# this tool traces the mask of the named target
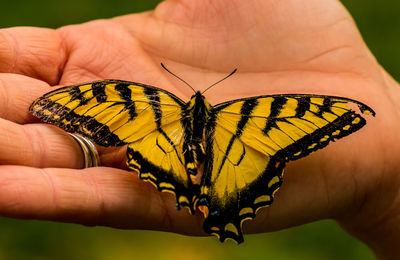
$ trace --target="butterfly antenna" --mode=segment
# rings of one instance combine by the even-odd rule
[[[229,75],[218,81],[213,84],[204,90],[201,94],[203,95],[203,94],[214,86],[230,77],[231,76],[237,71],[236,67]]]
[[[189,84],[184,80],[175,74],[173,73],[168,69],[167,69],[163,63],[161,63],[161,65],[163,68],[164,69],[172,75],[176,77],[178,79],[184,83],[192,89],[195,94],[196,92],[190,84]]]

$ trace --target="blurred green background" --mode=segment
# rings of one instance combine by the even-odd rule
[[[323,221],[272,233],[246,236],[246,241],[243,245],[237,246],[229,242],[222,244],[214,238],[196,238],[160,232],[129,230],[120,230],[98,227],[86,227],[78,225],[35,221],[28,221],[0,218],[0,259],[30,259],[35,260],[56,259],[113,259],[117,260],[146,258],[151,259],[268,259],[375,259],[368,248],[341,230],[334,221]],[[15,26],[37,26],[54,28],[64,25],[83,22],[98,18],[106,18],[124,14],[152,9],[159,1],[152,0],[142,1],[114,0],[70,0],[65,2],[48,0],[25,1],[19,0],[0,0],[1,11],[0,20],[0,28]],[[381,1],[371,0],[347,0],[343,2],[355,19],[366,42],[381,64],[398,80],[400,79],[400,20],[398,16],[400,9],[400,1],[390,0]]]

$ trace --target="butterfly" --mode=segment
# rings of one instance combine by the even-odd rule
[[[216,235],[222,241],[230,238],[238,243],[243,242],[242,223],[246,220],[255,218],[256,212],[261,208],[271,204],[277,191],[282,184],[282,176],[286,163],[303,157],[326,146],[332,141],[346,136],[362,128],[367,123],[362,115],[370,114],[375,115],[374,111],[366,105],[354,100],[341,97],[307,94],[285,94],[257,96],[234,100],[212,106],[198,90],[187,103],[168,91],[145,84],[119,80],[102,80],[60,88],[46,94],[34,101],[30,107],[30,112],[45,122],[56,125],[65,130],[80,133],[102,146],[127,146],[127,166],[139,174],[140,179],[150,182],[160,191],[173,193],[176,198],[177,208],[187,207],[193,215],[197,207],[205,216],[203,227],[207,233]]]

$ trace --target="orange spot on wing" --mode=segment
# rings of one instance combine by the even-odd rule
[[[207,218],[209,214],[209,210],[207,206],[198,206],[198,208],[203,214],[205,218]]]

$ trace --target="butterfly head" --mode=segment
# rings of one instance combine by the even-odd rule
[[[205,100],[205,98],[200,91],[196,91],[198,92],[195,92],[195,94],[191,96],[191,100],[196,100],[198,102],[202,102],[200,101]]]
[[[211,108],[211,106],[205,98],[200,91],[197,91],[191,98],[188,104],[188,109],[189,111],[193,111],[195,114],[199,114],[203,113],[200,111],[209,111]]]

